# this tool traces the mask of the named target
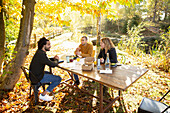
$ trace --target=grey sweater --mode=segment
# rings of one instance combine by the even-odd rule
[[[51,67],[54,67],[58,65],[58,60],[54,61],[56,62],[50,60],[47,56],[45,52],[42,50],[40,50],[38,49],[32,59],[30,66],[30,71],[29,75],[30,75],[31,82],[35,84],[41,81],[44,75],[44,71],[45,65],[47,65]]]

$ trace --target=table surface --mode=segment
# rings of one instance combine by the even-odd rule
[[[115,67],[111,67],[112,73],[113,74],[102,74],[96,69],[98,68],[94,66],[93,70],[89,71],[84,71],[81,69],[73,69],[68,66],[68,65],[72,63],[67,63],[66,62],[59,64],[58,67],[65,70],[86,78],[93,80],[100,83],[101,84],[121,90],[125,90],[135,82],[148,71],[147,69],[134,66],[128,65],[123,65],[123,64],[119,66]],[[104,69],[104,65],[101,65],[101,69]],[[81,65],[78,66],[81,67]]]

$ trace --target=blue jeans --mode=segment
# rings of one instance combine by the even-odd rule
[[[62,80],[60,76],[55,76],[57,75],[50,74],[50,72],[45,71],[45,73],[43,79],[39,82],[44,83],[51,83],[46,90],[47,92],[51,92],[61,81]]]
[[[79,79],[78,75],[74,74],[73,73],[74,78],[76,81],[79,80]]]

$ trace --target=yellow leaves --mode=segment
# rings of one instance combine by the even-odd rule
[[[135,0],[135,3],[138,4],[139,4],[139,0]]]
[[[9,109],[11,107],[9,103],[7,105],[6,103],[5,109]]]
[[[81,6],[83,4],[79,2],[78,2],[74,5]]]
[[[104,1],[103,0],[102,5],[105,5],[106,2]]]
[[[11,107],[9,102],[7,100],[3,99],[2,102],[1,108],[3,112],[3,110],[7,110]]]
[[[116,2],[116,0],[112,0],[114,1],[115,4]]]
[[[87,0],[81,0],[82,3],[87,3]]]
[[[105,14],[106,12],[106,10],[105,9],[101,9],[101,14]]]
[[[107,0],[109,1],[102,0],[104,1],[96,0],[91,0],[89,1],[85,0],[81,0],[81,2],[67,1],[49,2],[37,2],[35,7],[36,11],[34,12],[39,12],[43,14],[46,18],[49,18],[51,22],[56,23],[60,26],[64,25],[68,25],[70,24],[68,20],[67,21],[63,20],[59,17],[60,14],[63,15],[66,8],[70,7],[72,11],[81,11],[79,12],[83,15],[86,14],[90,14],[94,16],[92,17],[98,17],[101,13],[101,15],[106,14],[107,14],[112,15],[110,14],[109,14],[109,10],[107,8],[108,5],[114,2],[119,2],[120,4],[127,5],[131,5],[130,2],[137,3],[138,3],[139,0]],[[36,17],[39,18],[39,17],[42,18],[40,16]],[[49,15],[51,16],[46,16]],[[36,19],[38,20],[40,19]]]
[[[96,14],[98,14],[97,10],[94,10],[94,14],[98,15]]]
[[[107,15],[107,18],[113,18],[113,15]]]
[[[86,11],[87,14],[90,14],[92,12],[90,11]]]
[[[2,2],[5,4],[9,4],[9,0],[3,0]]]
[[[21,1],[19,0],[14,0],[16,1],[9,0],[11,1],[7,0],[4,0],[3,3],[3,7],[5,10],[5,11],[8,16],[8,20],[14,24],[13,28],[14,27],[17,27],[19,23],[21,16],[21,8],[22,10]],[[2,7],[0,7],[0,12],[2,9]]]
[[[59,19],[60,18],[56,17],[56,20],[59,21]]]
[[[22,91],[21,90],[21,95],[27,95],[27,93]],[[26,88],[27,88],[27,87],[26,86]]]
[[[0,5],[0,12],[1,14],[2,7]]]
[[[125,1],[125,3],[128,3],[130,1],[126,0]]]

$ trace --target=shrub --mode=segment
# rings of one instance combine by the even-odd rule
[[[170,24],[161,23],[160,25],[161,29],[165,32],[168,32],[168,27],[169,29]]]
[[[168,28],[168,32],[162,35],[160,39],[160,37],[154,37],[154,39],[152,39],[154,44],[153,45],[151,49],[150,47],[150,54],[142,53],[144,52],[139,49],[140,47],[139,45],[143,46],[147,46],[141,41],[141,39],[145,40],[147,39],[143,39],[143,38],[140,33],[143,29],[144,24],[142,23],[141,23],[136,27],[132,27],[131,30],[128,23],[128,37],[123,37],[119,43],[118,46],[119,49],[123,50],[128,53],[136,57],[139,57],[138,60],[144,63],[149,66],[150,64],[152,69],[159,69],[166,72],[170,72],[170,52],[170,36],[169,38],[170,30],[169,32],[170,27]]]
[[[127,26],[129,26],[129,30],[130,29],[135,26],[138,26],[140,24],[141,20],[141,18],[137,15],[136,15],[130,19],[128,19],[124,22],[124,27],[123,25],[122,33],[127,33]],[[130,20],[130,23],[128,23],[129,21]]]

